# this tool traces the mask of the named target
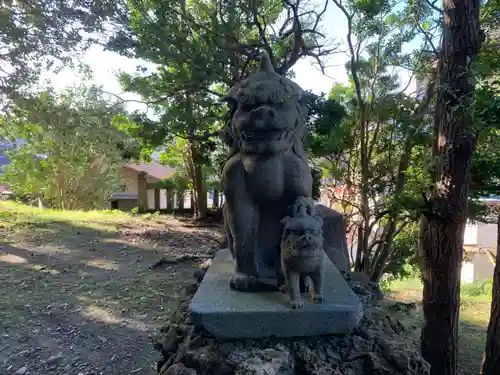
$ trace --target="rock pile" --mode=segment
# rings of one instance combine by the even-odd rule
[[[342,337],[329,336],[305,338],[223,341],[217,340],[204,330],[196,328],[190,324],[188,308],[189,302],[203,276],[203,272],[198,271],[195,276],[198,281],[186,288],[186,295],[168,325],[164,327],[155,344],[155,348],[161,352],[163,357],[158,364],[158,374],[163,375],[289,375],[297,374],[312,375],[425,375],[430,373],[430,366],[420,355],[418,348],[410,338],[404,326],[377,303],[382,295],[377,287],[355,274],[345,274],[346,280],[363,302],[365,315],[357,329],[350,334]]]

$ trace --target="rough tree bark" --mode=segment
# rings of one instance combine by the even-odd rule
[[[201,158],[198,150],[191,140],[189,143],[189,154],[188,158],[189,168],[189,173],[193,184],[194,202],[194,215],[196,219],[206,219],[207,215],[207,194],[203,180],[202,167],[199,160]]]
[[[176,192],[177,196],[177,208],[182,211],[183,209],[184,211],[185,195],[185,191],[178,191]]]
[[[436,161],[434,177],[434,190],[429,200],[421,222],[420,232],[422,277],[424,286],[423,295],[424,324],[421,335],[422,356],[431,364],[431,375],[457,375],[458,324],[460,296],[460,273],[463,254],[463,235],[467,212],[467,202],[470,180],[471,159],[475,146],[475,138],[472,127],[473,97],[475,87],[472,65],[478,53],[481,43],[479,23],[479,0],[443,0],[444,17],[442,43],[439,55],[438,82],[434,120],[434,141],[433,151]]]
[[[220,192],[218,189],[214,189],[213,192],[213,199],[212,208],[216,210],[218,210],[220,205],[220,201],[219,196],[220,196]]]
[[[171,188],[168,188],[166,193],[167,207],[166,209],[168,213],[171,213],[173,211],[174,207],[174,198],[175,190]]]
[[[147,176],[145,172],[139,172],[137,175],[137,179],[138,201],[138,212],[142,213],[146,212],[148,208],[147,195]]]
[[[494,272],[491,310],[491,314],[487,334],[485,351],[483,357],[482,367],[480,373],[482,375],[496,375],[500,374],[500,214],[499,212],[497,222],[497,248]]]

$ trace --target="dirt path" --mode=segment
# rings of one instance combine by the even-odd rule
[[[174,219],[162,219],[149,224],[131,222],[127,227],[119,226],[113,231],[72,225],[68,222],[43,223],[39,225],[29,225],[21,230],[4,232],[0,244],[0,374],[65,375],[127,374],[148,375],[155,373],[155,361],[159,358],[152,346],[150,337],[169,317],[169,312],[176,307],[184,286],[194,281],[192,276],[200,261],[195,260],[167,263],[153,269],[149,267],[163,257],[174,259],[181,255],[206,256],[220,239],[218,229],[189,227]]]

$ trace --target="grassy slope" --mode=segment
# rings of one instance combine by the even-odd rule
[[[461,375],[467,375],[478,374],[485,343],[486,331],[490,315],[491,294],[488,294],[488,290],[482,293],[477,292],[477,286],[463,285],[461,296],[459,350],[459,366]],[[419,279],[409,279],[401,281],[396,281],[390,284],[388,288],[390,297],[397,300],[412,301],[421,301],[422,285]],[[408,314],[406,318],[410,324],[421,324],[423,317],[420,307],[415,313]],[[420,334],[419,330],[416,335]]]

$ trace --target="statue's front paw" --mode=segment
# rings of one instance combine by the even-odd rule
[[[304,304],[302,300],[292,300],[290,304],[293,310],[294,309],[299,309],[304,307]]]
[[[230,288],[234,290],[241,291],[248,291],[254,286],[255,286],[257,279],[253,276],[249,276],[242,273],[235,273],[230,279]]]
[[[312,296],[312,299],[311,297],[313,303],[322,303],[324,300],[324,296],[320,294],[316,294]]]

